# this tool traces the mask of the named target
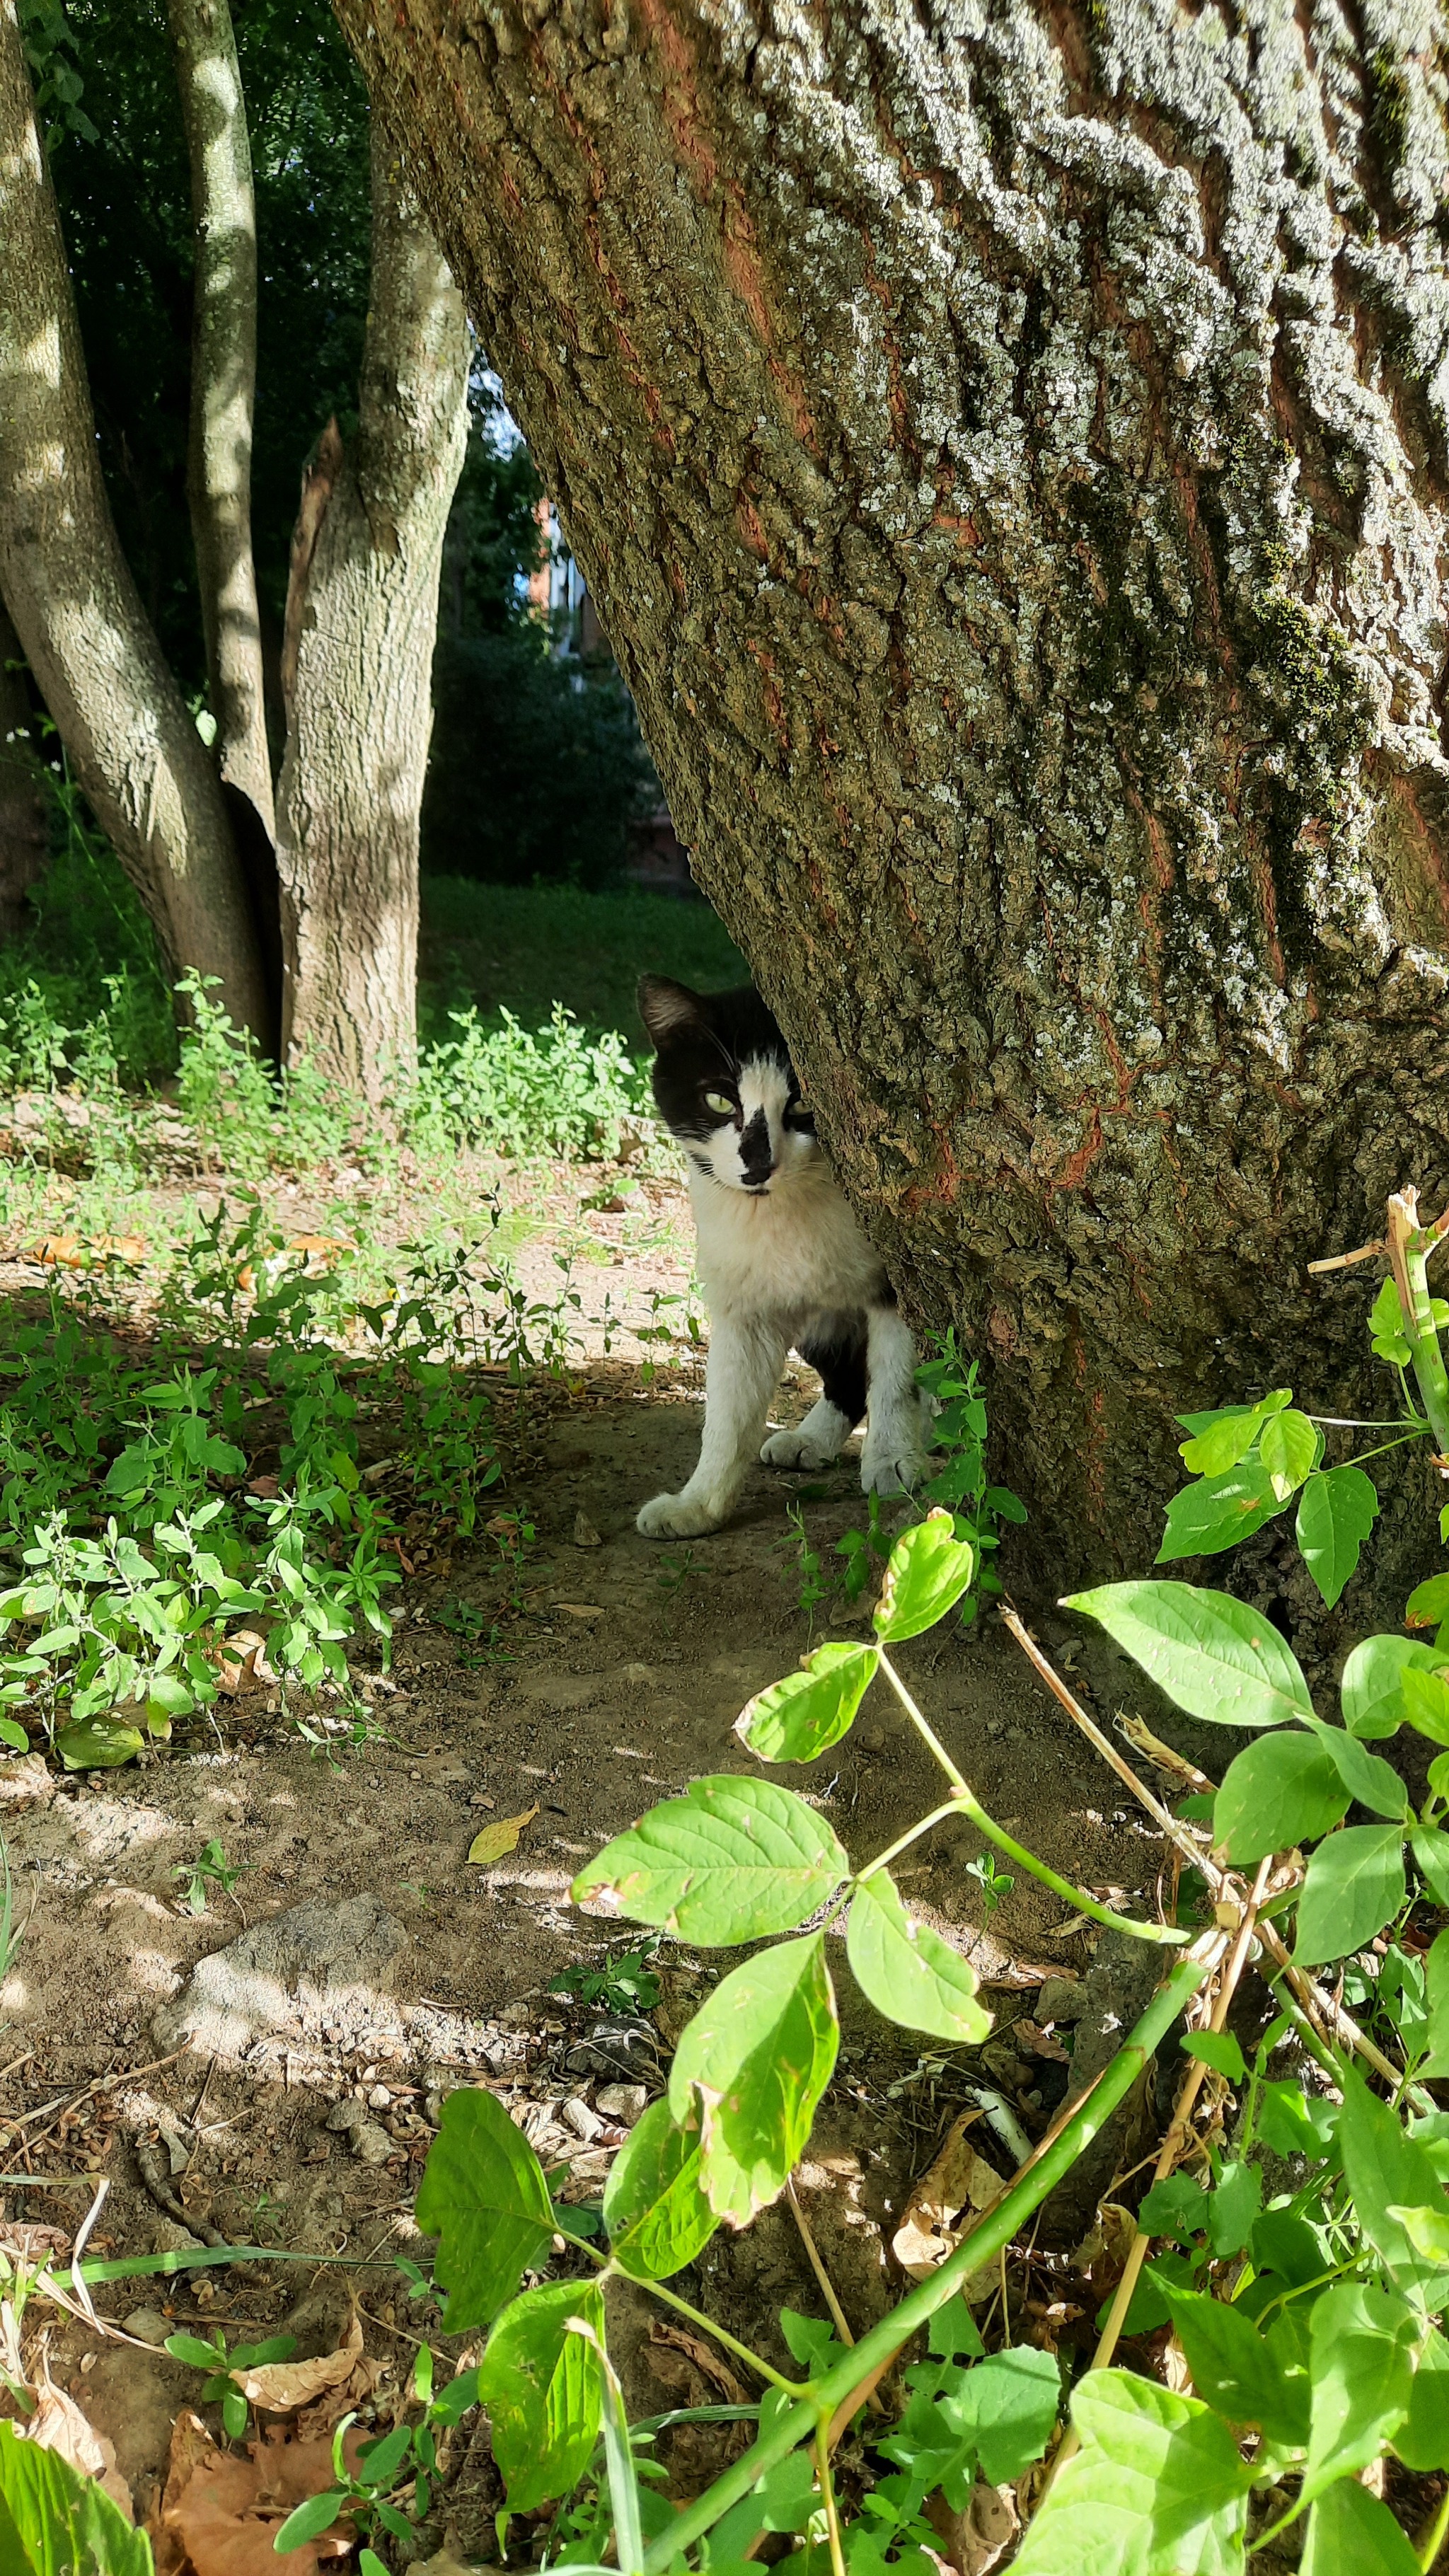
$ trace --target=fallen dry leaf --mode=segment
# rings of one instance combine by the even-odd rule
[[[55,1795],[55,1782],[41,1753],[14,1756],[0,1763],[0,1807],[15,1809],[34,1803],[47,1804]]]
[[[1019,2528],[1015,2496],[1010,2486],[992,2487],[978,2473],[963,2513],[954,2513],[939,2490],[925,2503],[925,2516],[940,2537],[946,2562],[960,2576],[989,2576],[1013,2541]]]
[[[1203,1772],[1155,1735],[1141,1718],[1126,1712],[1119,1712],[1117,1722],[1120,1730],[1133,1749],[1151,1762],[1173,1780],[1184,1783],[1199,1792],[1210,1790],[1213,1784]]]
[[[603,1617],[606,1613],[601,1605],[594,1605],[559,1600],[554,1602],[552,1606],[556,1611],[583,1620],[591,1620]]]
[[[272,2546],[279,2527],[296,2505],[334,2484],[331,2439],[293,2440],[278,2428],[260,2441],[250,2442],[245,2459],[219,2450],[195,2414],[183,2414],[174,2430],[157,2540],[157,2576],[315,2576],[320,2562],[346,2556],[356,2535],[345,2521],[280,2559]],[[344,2438],[344,2458],[355,2469],[362,2430],[354,2426]]]
[[[0,2223],[0,2252],[14,2259],[31,2262],[42,2256],[68,2253],[72,2240],[64,2230],[43,2222],[12,2221]]]
[[[96,2479],[129,2522],[135,2520],[129,2486],[118,2469],[115,2448],[108,2438],[97,2433],[74,2400],[51,2382],[48,2372],[35,2391],[35,2411],[31,2417],[12,2426],[17,2436],[56,2453],[82,2475]]]
[[[22,1254],[22,1258],[38,1262],[43,1266],[81,1270],[112,1259],[132,1267],[143,1266],[147,1256],[147,1246],[141,1238],[131,1235],[116,1237],[104,1232],[88,1239],[70,1230],[46,1237]]]
[[[667,2361],[662,2369],[660,2365],[668,2353],[677,2353],[700,2374],[706,2384],[719,2390],[724,2403],[746,2403],[746,2391],[726,2362],[704,2339],[671,2321],[655,2320],[650,2326],[651,2366],[667,2387],[670,2383]]]
[[[266,1659],[266,1639],[260,1632],[243,1627],[227,1637],[212,1651],[211,1659],[216,1667],[218,1688],[227,1696],[241,1696],[276,1683],[281,1677]],[[259,1489],[254,1482],[249,1489],[254,1493]]]
[[[1060,2041],[1029,2019],[1021,2019],[1010,2026],[1010,2039],[1029,2055],[1070,2064],[1069,2053]]]
[[[913,2187],[905,2213],[893,2239],[893,2251],[912,2279],[925,2279],[955,2247],[978,2216],[993,2205],[1006,2187],[1002,2177],[971,2144],[966,2132],[983,2114],[976,2107],[957,2116],[934,2163]],[[969,2303],[980,2275],[972,2275],[963,2288]]]
[[[514,1850],[523,1831],[540,1812],[536,1803],[521,1814],[499,1820],[484,1827],[473,1840],[467,1855],[469,1864],[481,1866],[490,1864]]]
[[[317,2399],[323,2392],[336,2387],[350,2377],[364,2347],[360,2317],[354,2311],[345,2343],[329,2354],[304,2361],[268,2364],[234,2375],[243,2394],[252,2404],[271,2413],[288,2413]]]

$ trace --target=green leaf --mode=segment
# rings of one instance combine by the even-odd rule
[[[1206,1477],[1179,1490],[1169,1502],[1164,1535],[1155,1562],[1163,1563],[1222,1552],[1254,1533],[1285,1506],[1260,1458],[1252,1455],[1221,1474]]]
[[[1296,1533],[1305,1566],[1328,1607],[1335,1606],[1358,1564],[1361,1547],[1371,1530],[1380,1506],[1375,1485],[1362,1469],[1347,1465],[1310,1475],[1303,1489],[1296,1518]]]
[[[1194,2236],[1206,2232],[1208,2217],[1207,2196],[1201,2185],[1186,2175],[1176,2174],[1152,2186],[1144,2196],[1137,2213],[1139,2227],[1148,2235],[1163,2237],[1184,2245],[1189,2244]]]
[[[976,1552],[969,1542],[956,1538],[954,1517],[949,1511],[935,1509],[921,1522],[907,1529],[896,1543],[889,1558],[873,1618],[874,1630],[883,1644],[898,1643],[926,1631],[942,1620],[969,1587],[976,1567]]]
[[[1324,2143],[1313,2123],[1309,2104],[1299,2086],[1289,2081],[1264,2083],[1259,2092],[1257,2130],[1264,2143],[1277,2153],[1284,2155],[1301,2154],[1312,2160],[1319,2160],[1325,2152]]]
[[[1294,1730],[1260,1737],[1235,1758],[1226,1771],[1213,1806],[1213,1837],[1236,1866],[1251,1865],[1269,1854],[1315,1841],[1341,1820],[1351,1800],[1330,1756],[1311,1736]]]
[[[1404,1327],[1404,1318],[1398,1288],[1392,1276],[1387,1276],[1381,1283],[1368,1319],[1370,1333],[1382,1336],[1392,1336],[1402,1334]]]
[[[1344,2065],[1339,2077],[1343,2098],[1336,2129],[1346,2180],[1363,2231],[1401,2290],[1421,2293],[1428,2308],[1440,2309],[1449,2297],[1449,2268],[1424,2259],[1415,2248],[1402,2225],[1390,2215],[1392,2207],[1443,2207],[1444,2194],[1427,2148],[1406,2135],[1395,2112],[1375,2096],[1351,2066]]]
[[[5,1744],[15,1751],[23,1753],[29,1750],[29,1739],[25,1728],[16,1721],[0,1717],[0,1742]]]
[[[1276,2357],[1248,2316],[1228,2301],[1162,2284],[1162,2294],[1189,2365],[1196,2394],[1234,2424],[1260,2426],[1269,2440],[1280,2446],[1299,2447],[1307,2443],[1309,2423],[1309,2384],[1306,2370],[1284,2378]]]
[[[849,1872],[848,1857],[830,1828],[800,1796],[770,1781],[725,1775],[693,1781],[685,1796],[656,1807],[631,1830],[611,1841],[573,1884],[574,1902],[594,1901],[701,1946],[730,1946],[796,1927],[830,1896]]]
[[[178,2332],[165,2338],[163,2347],[169,2356],[193,2367],[211,2372],[228,2367],[225,2349],[217,2345],[208,2345],[199,2338]]]
[[[1376,2457],[1407,2416],[1411,2397],[1414,2357],[1422,2326],[1414,2309],[1405,2298],[1372,2282],[1350,2280],[1331,2285],[1314,2304],[1310,2324],[1311,2417],[1303,2496],[1318,2494],[1335,2479],[1352,2474]]]
[[[838,2025],[822,1934],[770,1947],[742,1964],[716,1987],[679,2039],[670,2074],[669,2105],[681,2126],[698,2115],[702,2133],[701,2179],[715,2214],[739,2227],[778,2196],[808,2140],[817,2104],[833,2069],[838,2045]]]
[[[1419,1584],[1410,1595],[1405,1612],[1405,1624],[1412,1627],[1436,1625],[1449,1617],[1449,1573],[1440,1573]]]
[[[1209,2196],[1208,2213],[1209,2240],[1214,2254],[1222,2261],[1242,2251],[1248,2243],[1261,2210],[1262,2190],[1262,2169],[1258,2165],[1236,2162],[1223,2165],[1218,2183]]]
[[[588,2464],[600,2427],[603,2391],[597,2348],[585,2337],[569,2330],[568,2319],[581,2318],[603,2344],[605,2321],[602,2294],[592,2282],[565,2281],[527,2291],[505,2308],[491,2330],[479,2372],[479,2398],[490,2417],[493,2456],[504,2479],[510,2513],[528,2511],[570,2492]]]
[[[1389,2216],[1401,2224],[1414,2250],[1428,2261],[1449,2266],[1449,2209],[1441,2203],[1436,2206],[1408,2207],[1397,2203],[1389,2205]]]
[[[1094,1618],[1183,1710],[1202,1719],[1242,1727],[1268,1726],[1313,1713],[1307,1683],[1292,1653],[1271,1623],[1261,1614],[1220,1591],[1173,1582],[1130,1581],[1069,1597],[1062,1605]]]
[[[1013,2482],[1041,2455],[1051,2435],[1061,2402],[1061,2369],[1055,2357],[1030,2345],[999,2350],[960,2375],[939,2408],[955,2432],[972,2436],[983,2476],[992,2486]]]
[[[978,2046],[991,2029],[993,2017],[977,2000],[977,1977],[967,1961],[928,1925],[908,1915],[888,1872],[876,1869],[858,1882],[848,1917],[846,1956],[863,1993],[888,2020],[963,2045]]]
[[[1401,1677],[1401,1700],[1403,1716],[1413,1728],[1440,1746],[1449,1746],[1449,1686],[1441,1672],[1406,1666]]]
[[[1420,2576],[1420,2561],[1406,2535],[1386,2505],[1351,2478],[1334,2483],[1311,2508],[1300,2576]]]
[[[1312,1853],[1299,1899],[1294,1959],[1299,1966],[1313,1966],[1345,1957],[1373,1938],[1398,1913],[1406,1894],[1402,1831],[1396,1824],[1347,1828],[1323,1840]]]
[[[1413,1859],[1421,1877],[1439,1904],[1449,1906],[1449,1834],[1437,1829],[1420,1825],[1411,1826],[1409,1840]]]
[[[1259,1455],[1271,1481],[1278,1502],[1285,1503],[1316,1467],[1323,1448],[1321,1435],[1308,1417],[1295,1409],[1286,1409],[1266,1420],[1259,1444]]]
[[[0,2564],[5,2576],[153,2576],[153,2553],[145,2533],[132,2527],[100,2484],[72,2468],[57,2452],[20,2437],[13,2423],[0,2423]]]
[[[614,2160],[605,2187],[603,2210],[612,2258],[621,2270],[638,2280],[666,2279],[694,2260],[719,2223],[705,2197],[700,2176],[700,2134],[676,2124],[664,2099],[650,2104]]]
[[[67,1770],[76,1771],[120,1767],[133,1760],[143,1748],[145,1738],[136,1727],[107,1716],[98,1715],[72,1724],[61,1730],[55,1738],[55,1748]]]
[[[347,2490],[333,2490],[306,2497],[286,2518],[275,2534],[273,2547],[278,2556],[290,2552],[317,2538],[333,2526],[347,2500]]]
[[[451,2093],[443,2105],[440,2131],[431,2148],[415,2205],[420,2230],[440,2238],[434,2278],[448,2294],[443,2330],[458,2334],[489,2323],[516,2291],[522,2272],[539,2264],[554,2234],[551,2204],[541,2165],[526,2139],[490,2091],[468,2087]]]
[[[1247,2496],[1253,2475],[1226,2425],[1209,2407],[1124,2370],[1108,2369],[1079,2380],[1071,2413],[1083,2447],[1062,2467],[1013,2564],[1015,2576],[1169,2576],[1241,2576]]]
[[[1346,1662],[1340,1684],[1343,1721],[1349,1732],[1362,1739],[1387,1738],[1396,1733],[1403,1717],[1401,1682],[1407,1668],[1428,1671],[1442,1667],[1444,1657],[1429,1644],[1395,1635],[1383,1634],[1364,1639],[1352,1650]]]
[[[846,1733],[880,1664],[878,1650],[858,1643],[830,1642],[816,1650],[801,1669],[788,1675],[751,1699],[739,1717],[735,1730],[751,1752],[766,1761],[814,1761]]]
[[[1235,2084],[1241,2084],[1246,2078],[1247,2070],[1240,2045],[1232,2034],[1225,2032],[1203,2031],[1187,2034],[1180,2039],[1180,2046],[1186,2055],[1205,2064]]]
[[[1185,1427],[1199,1426],[1178,1451],[1185,1466],[1196,1476],[1211,1477],[1223,1474],[1245,1457],[1272,1411],[1286,1406],[1291,1400],[1291,1391],[1283,1390],[1253,1406],[1227,1408],[1205,1415],[1179,1417]]]
[[[1360,1741],[1344,1729],[1313,1717],[1305,1722],[1333,1763],[1351,1797],[1376,1812],[1402,1822],[1410,1812],[1406,1789],[1398,1774],[1383,1758],[1368,1752]]]
[[[1449,2074],[1449,1928],[1437,1934],[1424,1961],[1427,2053],[1417,2071],[1422,2078],[1433,2080]],[[1445,1838],[1445,1858],[1449,1862],[1449,1838]],[[1418,1835],[1413,1838],[1416,1860]]]
[[[1393,2437],[1394,2447],[1407,2468],[1421,2474],[1449,2468],[1449,2345],[1439,2328],[1430,2327],[1414,2375],[1408,2415]]]

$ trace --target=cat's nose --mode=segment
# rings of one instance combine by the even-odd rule
[[[768,1181],[776,1166],[765,1112],[760,1108],[743,1127],[740,1140],[740,1156],[743,1175],[747,1186],[760,1187]]]

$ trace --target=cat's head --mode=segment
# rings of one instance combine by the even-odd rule
[[[699,1172],[723,1186],[759,1197],[800,1171],[818,1155],[813,1119],[803,1100],[782,1032],[753,986],[707,995],[662,976],[644,975],[638,987],[639,1011],[657,1050],[652,1084],[660,1114]]]

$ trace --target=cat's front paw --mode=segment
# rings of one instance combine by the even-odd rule
[[[725,1516],[699,1500],[691,1500],[682,1494],[662,1493],[643,1505],[636,1517],[636,1527],[644,1537],[659,1540],[687,1539],[713,1532],[721,1526]]]
[[[839,1452],[805,1436],[802,1429],[775,1432],[765,1441],[760,1452],[761,1461],[777,1469],[791,1470],[796,1469],[817,1470],[832,1466]]]
[[[915,1494],[931,1471],[931,1461],[924,1453],[901,1444],[884,1443],[876,1447],[867,1446],[862,1455],[861,1478],[862,1491],[884,1497]]]

